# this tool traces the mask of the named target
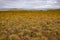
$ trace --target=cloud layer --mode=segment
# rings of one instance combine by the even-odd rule
[[[42,9],[55,8],[60,8],[60,1],[58,0],[0,0],[0,8],[16,8],[20,9],[18,8],[29,9]]]

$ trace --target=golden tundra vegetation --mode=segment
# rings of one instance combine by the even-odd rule
[[[15,10],[13,11],[9,10],[11,11],[0,11],[0,40],[60,40],[60,10],[47,10],[49,11],[45,10],[47,11],[33,10],[29,10],[31,11],[27,10],[29,11],[25,10],[17,10],[19,11]]]

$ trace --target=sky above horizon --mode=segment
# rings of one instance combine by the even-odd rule
[[[60,8],[60,0],[0,0],[0,8],[17,8],[30,9],[37,9],[50,8]]]

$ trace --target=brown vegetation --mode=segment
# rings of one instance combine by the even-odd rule
[[[60,40],[60,10],[50,10],[46,11],[4,11],[6,12],[1,11],[0,14],[0,40]]]

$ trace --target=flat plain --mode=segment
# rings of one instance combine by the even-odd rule
[[[44,11],[36,10],[29,10],[31,11],[27,10],[29,11],[25,10],[13,10],[15,11],[11,10],[13,11],[9,10],[11,11],[0,11],[0,40],[60,40],[60,10],[48,10]]]

